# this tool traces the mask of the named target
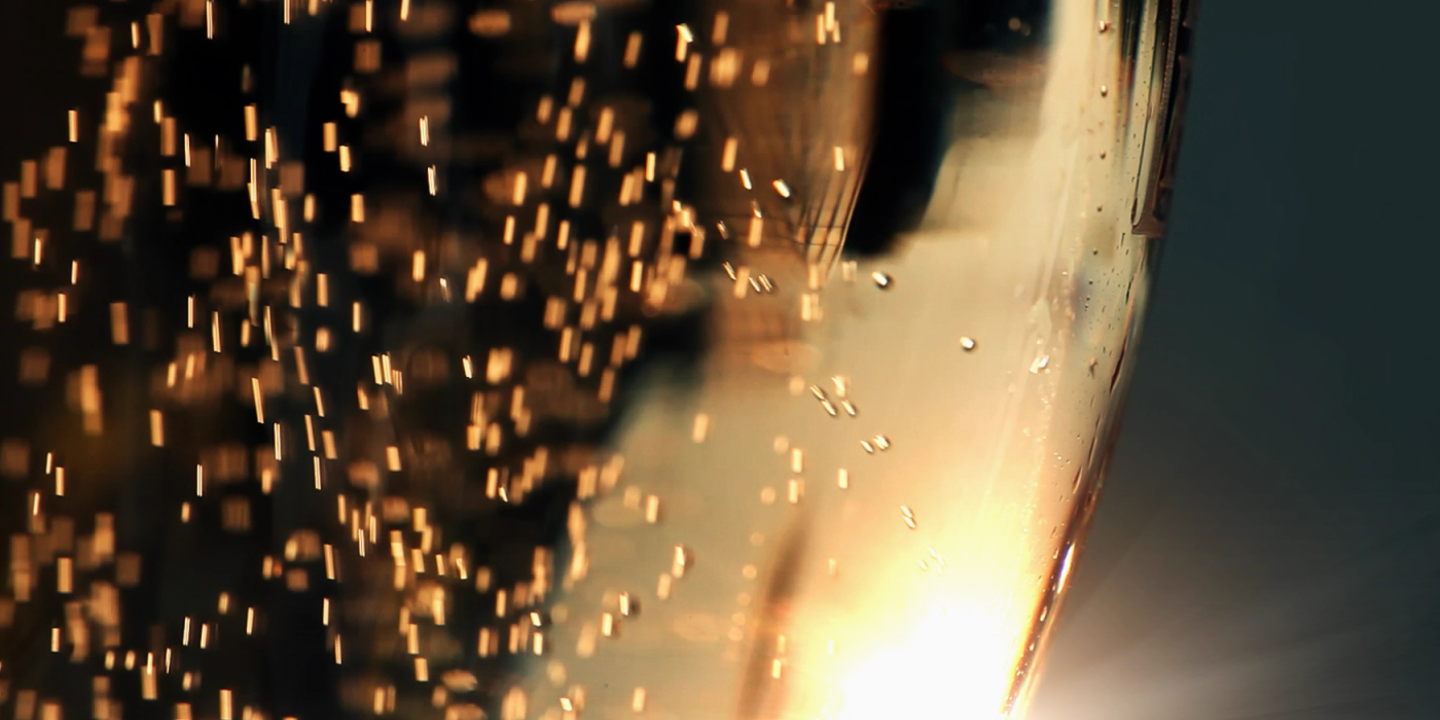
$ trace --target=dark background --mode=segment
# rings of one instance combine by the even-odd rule
[[[1205,0],[1201,7],[1190,110],[1169,239],[1143,342],[1127,420],[1107,488],[1036,698],[1033,720],[1432,720],[1440,716],[1440,391],[1437,372],[1440,249],[1431,210],[1438,164],[1434,36],[1440,5],[1419,0],[1370,5],[1334,0]],[[64,11],[43,0],[0,0],[0,129],[31,138],[35,121],[63,132],[63,120],[29,111],[12,100],[78,92],[74,66],[46,67],[24,62],[24,48],[56,41]],[[0,141],[5,172],[36,151]]]
[[[1034,705],[1034,720],[1416,720],[1440,718],[1440,388],[1436,373],[1440,308],[1435,201],[1437,161],[1434,29],[1440,5],[1412,0],[1372,5],[1330,0],[1202,0],[1194,76],[1172,221],[1116,457]]]

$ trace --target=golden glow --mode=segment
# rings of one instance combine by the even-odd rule
[[[956,720],[994,720],[1004,717],[1003,707],[1014,660],[1003,621],[981,610],[938,606],[905,634],[903,642],[873,652],[845,681],[839,720],[887,720],[899,718],[944,718]]]

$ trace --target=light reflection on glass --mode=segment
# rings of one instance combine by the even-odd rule
[[[1021,712],[1103,474],[1164,214],[1183,65],[1180,5],[1139,0],[1100,5],[782,3],[280,3],[181,2],[152,13],[111,5],[70,9],[65,29],[82,50],[82,78],[57,91],[53,148],[4,181],[4,214],[15,239],[5,287],[16,287],[14,412],[0,429],[6,520],[9,590],[0,599],[0,679],[21,720],[81,715],[308,719],[343,715],[564,720],[575,717],[740,718],[1006,717]]]

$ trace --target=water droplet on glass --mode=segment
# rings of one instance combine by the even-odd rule
[[[972,351],[978,346],[974,339],[967,336],[963,336],[958,340],[961,346],[966,352]]]
[[[617,600],[619,609],[622,616],[629,617],[635,616],[639,611],[639,601],[627,592],[620,594]]]
[[[677,578],[683,577],[685,573],[694,564],[693,554],[689,549],[682,545],[676,545],[673,549],[671,575]]]
[[[1050,357],[1048,354],[1037,357],[1032,363],[1030,370],[1031,373],[1038,373],[1048,367]]]
[[[889,289],[893,282],[892,277],[886,273],[876,271],[871,274],[871,278],[879,289]]]
[[[887,450],[891,447],[891,443],[886,435],[876,435],[873,439],[874,446],[883,451]]]

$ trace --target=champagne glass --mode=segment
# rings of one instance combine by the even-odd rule
[[[1187,72],[1191,4],[1180,0],[1112,0],[1090,3],[755,0],[178,0],[151,4],[66,5],[38,55],[79,66],[22,107],[45,128],[5,141],[22,162],[5,168],[4,213],[13,238],[5,278],[18,311],[6,330],[1,505],[11,554],[0,612],[0,695],[19,719],[441,717],[447,719],[1004,717],[1021,715],[1105,472],[1166,215]]]

